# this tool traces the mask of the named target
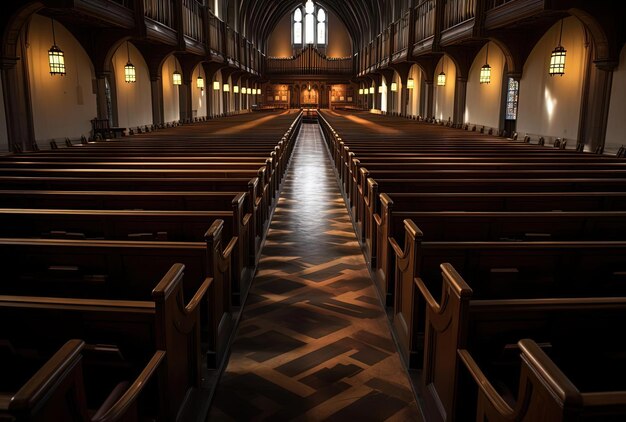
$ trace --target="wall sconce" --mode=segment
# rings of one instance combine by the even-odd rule
[[[239,93],[239,86],[235,85],[234,87],[233,85],[233,92],[235,93]]]
[[[55,34],[54,27],[54,19],[51,19],[52,28],[53,44],[48,52],[50,73],[52,75],[65,75],[66,73],[64,58],[64,53],[56,44]]]
[[[488,55],[489,43],[487,43],[485,65],[482,66],[480,73],[480,78],[479,80],[481,84],[489,84],[490,82],[491,72],[491,68],[489,64],[488,63]]]
[[[124,72],[125,80],[126,83],[135,83],[136,81],[136,69],[134,65],[131,63],[130,57],[129,46],[128,40],[127,42],[127,51],[128,59],[127,63],[124,68]]]
[[[359,92],[359,95],[363,95],[363,90],[361,87],[358,92]]]
[[[374,94],[374,87],[370,87],[369,89],[369,93],[372,94]]]
[[[204,86],[204,81],[203,77],[199,75],[196,80],[196,84],[197,88],[198,88],[202,91],[203,91],[205,84]]]
[[[390,88],[392,92],[397,92],[397,83],[393,82],[392,83]]]
[[[224,83],[223,86],[223,91],[226,92],[230,92],[230,85],[228,83]]]
[[[213,84],[213,90],[215,91],[219,91],[220,89],[220,82],[218,81],[214,81]]]
[[[444,58],[442,60],[441,72],[438,76],[437,81],[437,85],[440,86],[445,86],[446,82],[446,75],[444,71],[443,70],[443,66],[445,59],[445,55]]]
[[[557,47],[552,51],[550,63],[549,68],[549,72],[550,76],[558,75],[561,76],[565,73],[564,71],[565,67],[566,51],[561,44],[562,38],[563,24],[563,20],[562,18],[560,28],[559,41]]]
[[[414,89],[414,79],[412,78],[408,78],[407,83],[407,89]]]

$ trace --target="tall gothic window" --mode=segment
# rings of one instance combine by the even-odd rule
[[[304,17],[302,7],[298,7],[294,12],[292,16],[292,36],[293,44],[299,46],[303,44],[309,44],[321,46],[325,46],[327,42],[327,15],[325,10],[311,0],[307,0],[304,6]]]
[[[516,120],[517,116],[519,95],[519,82],[512,78],[509,78],[508,83],[507,95],[506,110],[506,120]]]

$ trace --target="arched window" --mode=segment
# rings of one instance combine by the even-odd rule
[[[293,20],[293,43],[298,45],[302,44],[302,12],[300,8],[297,8],[294,13]]]
[[[296,8],[292,16],[292,38],[294,46],[299,46],[303,44],[312,44],[320,46],[325,46],[327,42],[327,12],[311,0],[307,0],[304,6],[304,19],[302,7]]]

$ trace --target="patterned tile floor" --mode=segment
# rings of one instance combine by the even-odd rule
[[[210,421],[284,420],[369,421],[416,421],[420,418],[407,375],[401,364],[390,334],[385,314],[376,295],[341,195],[317,125],[305,124],[302,129],[287,178],[271,224],[256,277],[248,297],[227,368],[220,381],[209,417]]]

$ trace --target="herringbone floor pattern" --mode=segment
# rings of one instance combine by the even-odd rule
[[[420,419],[409,383],[390,335],[385,314],[377,298],[317,126],[308,124],[303,126],[285,184],[273,218],[257,273],[246,304],[228,366],[220,381],[209,417],[211,421],[285,420],[368,421],[414,421]]]

